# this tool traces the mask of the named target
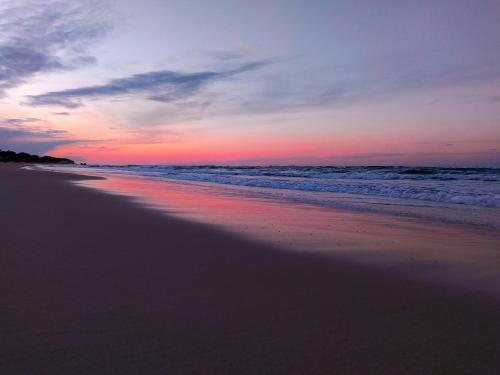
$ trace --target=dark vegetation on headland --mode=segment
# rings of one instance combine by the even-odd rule
[[[34,155],[23,152],[17,153],[13,151],[4,151],[0,150],[0,162],[14,162],[31,163],[54,164],[74,164],[73,160],[65,158],[60,158],[49,156],[42,156]]]

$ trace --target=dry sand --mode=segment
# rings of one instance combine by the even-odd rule
[[[398,276],[314,255],[289,252],[239,237],[211,227],[170,217],[130,202],[125,198],[102,193],[69,184],[68,180],[84,178],[76,175],[22,170],[18,165],[0,164],[0,374],[413,374],[500,374],[500,307],[494,300],[422,284]]]

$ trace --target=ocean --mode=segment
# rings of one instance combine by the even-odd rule
[[[363,167],[305,166],[180,166],[158,165],[92,165],[87,168],[116,173],[133,174],[152,178],[210,183],[271,189],[284,189],[299,192],[318,192],[343,193],[364,196],[380,197],[487,207],[500,207],[500,168],[448,168],[426,167],[404,167],[400,166],[388,167],[371,166]],[[310,200],[312,196],[306,196]]]

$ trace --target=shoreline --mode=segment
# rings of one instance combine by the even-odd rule
[[[494,373],[500,371],[500,305],[492,299],[458,293],[405,279],[393,274],[311,254],[281,251],[272,246],[144,208],[123,198],[69,184],[69,180],[88,179],[79,175],[21,170],[19,165],[0,165],[1,231],[3,245],[0,278],[1,295],[5,297],[0,312],[0,373],[127,373],[280,374],[403,374],[471,374]]]
[[[443,207],[438,211],[441,215],[430,219],[417,216],[406,216],[382,211],[370,212],[351,209],[314,205],[269,197],[239,187],[235,188],[223,185],[173,181],[134,175],[101,173],[84,170],[81,174],[100,178],[74,181],[77,185],[103,192],[127,197],[142,207],[146,207],[180,219],[207,225],[216,230],[228,231],[251,240],[258,240],[286,251],[314,253],[318,256],[329,257],[359,265],[382,269],[382,272],[394,272],[405,278],[473,293],[482,293],[500,300],[500,258],[498,254],[500,239],[496,232],[483,226],[439,220],[449,208]],[[470,214],[470,207],[461,214]],[[81,170],[70,169],[76,174]]]
[[[155,176],[147,176],[129,172],[115,172],[104,169],[100,170],[93,167],[49,166],[36,166],[41,170],[65,173],[72,173],[85,176],[102,176],[106,179],[123,177],[165,182],[172,184],[178,184],[182,186],[204,186],[211,187],[216,186],[221,189],[238,192],[239,191],[251,198],[260,198],[272,200],[278,200],[295,204],[310,205],[316,207],[363,214],[391,216],[395,218],[414,219],[438,224],[461,225],[465,228],[481,230],[485,232],[497,231],[500,227],[500,208],[496,207],[476,206],[452,203],[437,202],[414,199],[408,199],[357,194],[325,192],[297,191],[289,189],[283,189],[238,185],[192,180],[172,179]],[[312,197],[310,193],[323,197]],[[309,195],[307,199],[303,199],[305,194]]]

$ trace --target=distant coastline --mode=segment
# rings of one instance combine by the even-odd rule
[[[16,152],[8,150],[9,151],[4,151],[0,150],[0,162],[15,162],[30,163],[53,164],[76,164],[73,160],[66,158],[60,158],[47,155],[45,156],[40,156],[23,152],[16,153]]]

